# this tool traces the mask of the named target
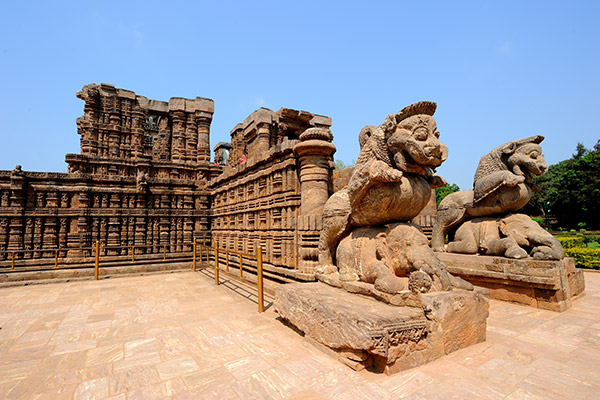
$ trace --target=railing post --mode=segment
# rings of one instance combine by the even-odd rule
[[[229,273],[229,252],[230,251],[226,250],[226,272]]]
[[[11,261],[11,272],[14,271],[15,263],[15,254],[16,253],[12,252]]]
[[[135,246],[131,246],[131,263],[134,264],[135,262],[135,256],[134,258],[135,250]]]
[[[240,274],[240,278],[243,279],[243,265],[242,254],[240,251],[239,256],[239,264]]]
[[[263,276],[262,253],[262,248],[259,244],[256,249],[257,265],[257,272],[258,294],[258,312],[264,312],[264,307],[263,284]]]
[[[54,268],[57,269],[58,267],[58,249],[56,249],[55,252],[55,263]]]
[[[196,238],[194,238],[193,243],[193,269],[194,273],[196,270],[197,259],[196,261],[197,253],[197,249]]]
[[[219,264],[218,255],[218,246],[216,240],[214,246],[215,267],[215,284],[218,285],[219,285],[219,267],[218,262]],[[208,246],[207,249],[208,251]],[[208,252],[207,255],[208,257]]]
[[[163,261],[166,261],[166,245],[163,245]]]
[[[99,278],[99,241],[96,241],[95,250],[95,270],[94,274],[95,280],[98,280]]]

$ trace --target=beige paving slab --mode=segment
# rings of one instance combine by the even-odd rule
[[[280,321],[272,309],[263,314],[256,313],[256,304],[225,286],[216,287],[210,278],[201,273],[183,273],[122,278],[98,282],[86,281],[0,289],[0,398],[23,399],[68,399],[72,398],[129,399],[395,399],[522,399],[595,398],[600,390],[600,273],[586,273],[586,293],[574,301],[573,308],[562,314],[491,300],[487,341],[451,354],[429,364],[405,371],[391,377],[366,371],[354,371],[322,352]]]

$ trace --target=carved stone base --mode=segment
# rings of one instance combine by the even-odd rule
[[[275,307],[278,313],[312,340],[333,351],[341,361],[355,369],[369,368],[391,374],[429,362],[453,351],[484,341],[486,336],[486,321],[488,314],[488,294],[486,289],[478,288],[474,291],[459,290],[422,294],[420,307],[397,307],[318,282],[280,285],[276,291]]]
[[[585,288],[583,271],[576,269],[572,257],[557,261],[535,260],[531,258],[521,259],[512,259],[501,257],[444,253],[438,253],[438,257],[445,263],[449,272],[459,276],[475,285],[489,288],[491,298],[499,300],[514,302],[538,308],[561,312],[571,308],[572,298],[582,293]]]

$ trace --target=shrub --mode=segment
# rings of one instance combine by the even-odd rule
[[[600,269],[600,249],[595,249],[580,247],[574,247],[572,248],[565,248],[565,256],[569,257],[573,257],[575,261],[576,267],[583,268],[596,269]]]
[[[561,243],[564,249],[569,249],[578,247],[581,248],[585,248],[585,243],[583,237],[579,236],[556,236],[556,240],[557,238]]]
[[[600,243],[594,241],[592,242],[588,242],[587,244],[587,248],[592,249],[600,249]]]
[[[530,218],[541,226],[544,226],[545,222],[543,218],[537,217],[533,217],[533,216]]]
[[[584,235],[583,238],[584,242],[587,244],[592,242],[596,242],[600,243],[600,235]]]

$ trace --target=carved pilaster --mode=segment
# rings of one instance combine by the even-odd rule
[[[257,127],[256,139],[256,144],[254,147],[254,152],[253,156],[261,158],[267,155],[270,147],[270,125],[266,123],[260,123]]]
[[[172,162],[179,162],[185,160],[185,124],[186,120],[184,111],[171,111],[172,129],[172,135],[171,158]]]
[[[210,139],[209,139],[211,119],[212,115],[206,113],[200,112],[196,112],[197,136],[197,161],[210,161]]]

